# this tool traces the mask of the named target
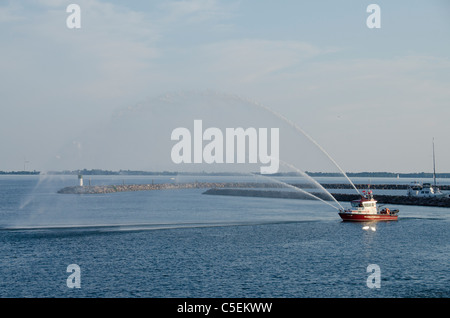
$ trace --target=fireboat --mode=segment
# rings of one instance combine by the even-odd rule
[[[360,199],[351,201],[351,209],[343,210],[339,210],[339,215],[343,221],[371,222],[372,221],[389,221],[398,219],[398,214],[399,210],[391,210],[388,208],[384,208],[380,210],[377,206],[377,201],[373,197],[372,191],[363,191],[363,194]]]

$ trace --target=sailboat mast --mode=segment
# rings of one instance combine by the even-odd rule
[[[436,188],[436,176],[435,161],[435,156],[434,141],[434,136],[433,139],[433,171],[434,185]]]

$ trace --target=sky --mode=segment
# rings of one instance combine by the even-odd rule
[[[41,0],[0,0],[0,170],[11,171],[21,170],[88,169],[173,170],[187,168],[174,165],[170,158],[170,150],[174,143],[169,136],[172,130],[191,121],[200,95],[207,94],[208,98],[201,101],[207,123],[216,127],[237,124],[232,118],[243,119],[239,124],[251,126],[264,123],[247,121],[265,117],[260,112],[243,110],[250,102],[265,105],[305,131],[346,171],[432,172],[432,141],[434,137],[437,172],[450,172],[450,11],[449,1],[337,1],[195,0],[161,1]],[[291,158],[307,156],[308,152],[292,133],[279,156]],[[68,28],[66,7],[72,3],[80,5],[81,28]],[[368,28],[366,21],[370,14],[365,10],[373,2],[380,7],[381,28]],[[298,164],[299,170],[322,171],[322,165]],[[278,118],[270,122],[268,128],[287,125]],[[239,107],[229,104],[232,96],[240,96]],[[323,162],[324,154],[316,154],[312,161]],[[127,121],[117,114],[134,113]],[[171,105],[163,96],[178,97]],[[121,148],[120,154],[108,151]]]

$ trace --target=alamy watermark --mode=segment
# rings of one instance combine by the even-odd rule
[[[66,271],[68,273],[72,273],[68,277],[66,281],[66,284],[68,288],[81,288],[81,270],[79,265],[75,264],[70,264],[69,266],[68,264]]]
[[[278,172],[279,166],[279,128],[270,128],[270,144],[268,144],[268,128],[262,128],[257,129],[252,127],[245,129],[241,128],[225,128],[225,135],[220,128],[212,127],[208,128],[203,131],[203,125],[202,120],[194,120],[193,134],[188,128],[180,127],[173,130],[171,136],[171,140],[179,141],[172,147],[171,154],[171,158],[173,162],[177,164],[184,163],[199,163],[216,164],[248,163],[253,164],[258,162],[267,166],[260,166],[260,174],[272,174]],[[208,141],[204,147],[203,141]],[[245,159],[248,152],[248,161]]]
[[[67,28],[72,29],[77,29],[81,28],[81,7],[77,4],[71,4],[66,7],[66,12],[71,14],[66,18],[66,24]],[[377,29],[381,28],[381,7],[377,4],[371,4],[367,6],[366,11],[367,13],[371,13],[366,20],[366,26],[371,29],[375,28]]]
[[[366,281],[366,283],[367,287],[372,289],[374,288],[378,289],[381,288],[381,270],[379,265],[375,264],[371,264],[366,268],[367,273],[371,273],[368,277]]]
[[[370,4],[369,6],[368,4],[366,11],[371,14],[367,17],[366,22],[367,27],[371,29],[376,28],[378,29],[381,28],[381,9],[379,5],[377,4]]]
[[[71,4],[67,6],[66,11],[68,13],[72,13],[67,17],[66,22],[66,24],[67,28],[72,29],[77,29],[81,28],[81,9],[79,5],[77,4]]]

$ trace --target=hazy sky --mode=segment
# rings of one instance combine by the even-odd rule
[[[435,137],[437,172],[450,172],[450,3],[446,1],[335,1],[193,0],[171,1],[29,0],[0,0],[0,170],[37,170],[52,169],[49,163],[62,158],[66,147],[83,148],[82,135],[109,125],[120,110],[133,108],[141,102],[176,92],[207,91],[240,96],[262,103],[288,118],[307,132],[347,171],[380,171],[403,172],[432,171],[432,138]],[[64,161],[57,168],[76,169],[91,168],[164,170],[165,161],[141,164],[135,158],[128,163],[125,155],[117,165],[93,152],[84,156],[96,163]],[[81,7],[81,29],[68,29],[66,7],[73,2]],[[381,7],[381,29],[368,29],[366,7],[373,2]],[[170,109],[162,107],[160,117],[152,117],[170,131],[178,126],[170,120]],[[152,134],[146,137],[171,146],[170,134]],[[128,158],[133,158],[133,147],[142,149],[141,141],[129,140]],[[191,106],[177,112],[178,116],[189,115]],[[128,127],[124,120],[122,129],[136,128],[134,123]],[[172,171],[171,161],[167,165]]]

